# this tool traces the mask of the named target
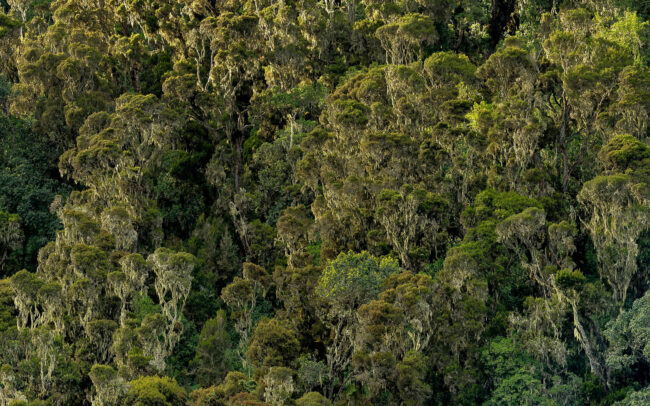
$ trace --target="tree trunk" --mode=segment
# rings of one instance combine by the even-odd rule
[[[579,318],[576,301],[571,299],[570,302],[572,309],[574,321],[574,333],[585,352],[589,361],[591,370],[599,377],[606,393],[609,393],[608,380],[608,373],[607,368],[598,357],[595,350],[593,349],[590,341]]]
[[[559,138],[558,142],[559,150],[562,160],[562,193],[566,195],[568,187],[570,170],[569,169],[568,158],[568,154],[566,149],[566,145],[568,122],[569,117],[568,114],[568,108],[565,94],[562,97],[562,114],[560,122],[560,126],[559,131],[560,131]]]

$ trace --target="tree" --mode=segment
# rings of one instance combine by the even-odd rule
[[[10,78],[12,81],[16,79],[16,68],[15,55],[16,53],[15,44],[20,36],[22,29],[22,25],[20,21],[4,13],[0,13],[0,51],[3,61],[0,70],[2,76]],[[3,102],[3,111],[8,114],[8,106]]]
[[[149,169],[157,168],[165,151],[176,146],[178,125],[175,112],[163,104],[153,95],[133,95],[125,94],[116,100],[115,112],[111,116],[104,112],[91,114],[81,128],[76,148],[69,149],[61,156],[59,165],[61,173],[93,189],[100,202],[119,202],[127,205],[127,209],[131,210],[130,216],[123,211],[108,211],[105,215],[107,225],[118,220],[118,230],[122,229],[119,225],[131,226],[132,216],[141,217],[149,200],[151,191],[145,180]],[[133,235],[131,231],[119,231],[125,237]],[[127,245],[133,243],[132,238],[124,240]]]
[[[233,282],[222,290],[222,297],[224,301],[233,311],[233,316],[236,320],[235,327],[240,336],[239,347],[240,356],[244,362],[244,354],[252,325],[252,313],[256,305],[257,298],[253,290],[251,281],[236,277]]]
[[[648,126],[647,106],[650,101],[649,85],[648,80],[649,75],[647,67],[635,65],[624,68],[621,74],[621,82],[618,89],[618,99],[616,103],[612,108],[619,119],[616,124],[617,129],[623,134],[628,133],[638,138],[642,138]]]
[[[501,240],[512,249],[518,252],[523,266],[529,270],[530,277],[543,289],[543,299],[550,300],[551,304],[543,301],[548,318],[553,321],[551,305],[555,301],[570,304],[574,327],[574,335],[587,355],[592,372],[598,376],[606,389],[609,383],[609,371],[603,359],[600,344],[600,333],[596,327],[592,332],[588,330],[589,324],[585,323],[579,309],[583,289],[585,289],[586,279],[580,270],[575,269],[570,256],[576,248],[572,240],[576,233],[575,227],[565,223],[550,225],[547,230],[545,211],[536,208],[528,208],[522,212],[509,217],[499,224],[497,231]],[[548,239],[549,249],[545,249],[544,242]],[[553,326],[555,330],[553,334],[558,335],[557,326]],[[558,269],[558,265],[567,267]]]
[[[278,239],[285,247],[285,254],[288,258],[288,262],[290,266],[295,266],[296,256],[304,249],[308,242],[313,225],[313,221],[310,217],[310,214],[303,204],[298,206],[286,208],[277,221]]]
[[[637,391],[633,391],[628,394],[623,400],[615,403],[615,405],[620,406],[633,406],[642,405],[646,403],[650,400],[650,391],[647,387]]]
[[[515,340],[506,338],[499,338],[491,342],[484,351],[483,355],[487,364],[494,369],[496,378],[495,387],[489,400],[486,404],[491,405],[503,404],[508,405],[524,404],[535,405],[543,405],[552,404],[553,400],[547,396],[547,390],[543,382],[540,367],[534,360],[527,358],[526,354],[518,351]]]
[[[368,392],[370,401],[377,402],[388,396],[393,402],[416,405],[425,404],[431,393],[431,387],[426,383],[425,374],[429,342],[435,328],[436,309],[434,309],[434,282],[429,276],[422,274],[416,275],[411,272],[395,273],[388,277],[378,298],[360,307],[357,312],[359,325],[354,340],[354,351],[352,363],[354,367],[354,377]]]
[[[198,382],[203,386],[213,385],[222,380],[226,375],[230,367],[228,358],[228,354],[232,345],[230,337],[227,331],[227,319],[224,311],[219,311],[216,316],[205,323],[200,334],[193,363]]]
[[[423,246],[428,239],[436,240],[439,232],[445,222],[444,215],[448,203],[443,197],[422,189],[417,189],[405,184],[402,193],[386,189],[377,196],[379,203],[377,214],[380,223],[386,231],[388,239],[398,253],[404,268],[414,268],[411,257],[416,256],[414,246]],[[433,247],[437,252],[437,244],[433,243]],[[425,254],[425,259],[430,256]]]
[[[24,394],[19,391],[16,387],[16,378],[12,369],[10,365],[4,364],[0,370],[0,380],[2,383],[2,389],[0,389],[0,401],[4,404],[8,404],[11,402],[26,402],[26,398]]]
[[[292,367],[298,356],[300,348],[295,332],[276,319],[269,319],[259,321],[252,334],[246,355],[251,365],[258,368],[265,367]]]
[[[34,348],[38,361],[38,373],[39,389],[41,394],[48,393],[53,383],[53,378],[59,356],[58,352],[60,343],[55,337],[53,331],[46,326],[34,329],[31,333],[31,342]]]
[[[122,377],[118,376],[117,371],[108,365],[94,365],[91,369],[89,375],[92,381],[96,391],[96,395],[92,401],[93,406],[104,406],[119,405],[118,401],[122,395],[126,393],[127,388],[127,384]]]
[[[269,279],[265,269],[252,263],[246,262],[243,266],[243,274],[244,278],[237,277],[227,286],[222,290],[221,297],[231,309],[233,311],[232,316],[235,320],[235,329],[240,336],[238,351],[244,367],[247,367],[246,350],[253,325],[252,314],[255,309],[260,296],[265,297],[267,292]]]
[[[424,48],[433,45],[438,35],[435,28],[433,19],[428,16],[420,14],[408,14],[399,18],[394,22],[383,26],[377,29],[376,34],[380,41],[386,53],[386,59],[388,63],[395,64],[409,64],[417,60],[423,59],[424,52]]]
[[[38,325],[39,319],[39,312],[37,298],[38,292],[43,284],[43,282],[33,274],[23,269],[10,278],[11,288],[15,291],[14,302],[19,313],[17,320],[17,325],[19,329],[27,327],[34,327]]]
[[[41,18],[34,19],[36,24],[27,25],[30,29],[25,33],[16,59],[20,82],[16,87],[16,95],[10,108],[13,113],[27,115],[35,111],[35,129],[55,142],[58,148],[68,148],[73,144],[79,128],[87,116],[111,105],[110,95],[106,90],[106,79],[100,75],[103,66],[102,52],[106,50],[111,29],[115,24],[114,14],[109,12],[106,5],[98,3],[86,4],[73,1],[56,4],[52,9],[52,25],[48,24]],[[29,10],[28,3],[17,1],[24,13]],[[46,42],[49,47],[41,47]],[[80,18],[72,18],[75,14]]]
[[[193,255],[182,252],[176,252],[164,248],[160,248],[148,257],[147,261],[151,263],[153,271],[156,276],[155,288],[161,307],[162,313],[165,317],[167,322],[167,330],[165,336],[165,345],[167,353],[170,353],[172,349],[180,337],[182,330],[181,318],[183,309],[190,291],[192,278],[192,271],[195,265],[196,259]]]
[[[619,85],[618,74],[634,62],[632,49],[606,38],[612,28],[608,27],[598,30],[590,12],[585,9],[564,10],[551,24],[551,31],[543,44],[545,55],[555,66],[548,76],[553,96],[546,107],[558,130],[557,142],[562,158],[562,192],[567,191],[570,174],[580,165],[582,170],[589,168],[586,159],[595,155],[594,146],[599,144],[594,140],[598,137],[606,139],[608,128],[599,118]],[[580,137],[575,141],[581,143],[577,154],[571,161],[568,147],[574,135],[571,129],[572,119]]]
[[[0,210],[0,272],[4,273],[6,272],[8,257],[11,251],[21,247],[24,237],[21,227],[21,219],[19,215],[15,214],[10,214]]]
[[[609,323],[604,333],[609,342],[609,346],[606,357],[606,362],[612,369],[612,373],[622,379],[636,363],[647,361],[650,354],[650,339],[648,330],[645,323],[650,314],[648,308],[650,297],[647,293],[645,295],[634,301],[631,308],[621,313]]]
[[[175,380],[167,377],[150,376],[140,378],[129,383],[130,387],[121,404],[125,406],[130,405],[145,406],[143,405],[162,406],[184,406],[188,399],[187,395],[184,389],[177,384]]]
[[[300,398],[296,400],[296,406],[330,406],[331,402],[321,394],[316,392],[309,392],[304,395]]]
[[[59,219],[48,209],[57,194],[64,200],[69,193],[68,187],[59,179],[55,169],[58,156],[56,149],[52,143],[32,131],[29,123],[13,117],[0,117],[0,139],[5,147],[0,153],[0,204],[3,211],[20,216],[20,230],[23,235],[23,240],[18,249],[12,249],[7,270],[12,274],[21,268],[32,270],[37,266],[38,250],[55,236],[55,232],[60,226]],[[12,89],[7,88],[7,93]]]
[[[598,253],[601,274],[609,283],[613,291],[615,300],[622,306],[625,302],[629,285],[637,269],[638,246],[637,241],[642,232],[647,229],[648,219],[647,203],[649,194],[645,183],[646,176],[641,168],[636,173],[634,170],[646,164],[647,158],[650,154],[650,150],[631,136],[617,136],[601,149],[599,156],[608,172],[585,183],[578,196],[579,201],[587,208],[590,217],[585,225],[589,231]],[[628,168],[633,169],[625,173],[620,172]]]
[[[336,395],[335,390],[340,390],[346,384],[344,373],[350,363],[353,349],[353,339],[356,333],[356,325],[355,314],[358,307],[378,296],[383,280],[400,269],[397,263],[393,258],[377,258],[366,252],[358,254],[350,252],[346,254],[342,253],[334,260],[327,263],[318,282],[316,293],[324,298],[329,309],[324,310],[321,317],[330,330],[330,342],[326,355],[330,381],[328,391],[328,399]]]
[[[278,406],[286,404],[291,397],[295,389],[292,370],[285,367],[272,367],[264,377],[263,382],[265,386],[264,398],[266,402],[273,406]]]

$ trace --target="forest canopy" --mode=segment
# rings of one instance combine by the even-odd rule
[[[650,4],[643,0],[0,0],[0,406],[92,405],[102,406],[585,405],[650,405]]]

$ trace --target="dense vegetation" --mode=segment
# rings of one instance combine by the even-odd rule
[[[650,405],[650,101],[649,2],[625,0],[0,0],[0,406],[38,405],[247,406],[262,405]]]

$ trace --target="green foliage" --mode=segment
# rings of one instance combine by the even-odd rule
[[[196,349],[196,353],[192,364],[195,369],[196,380],[203,386],[206,387],[221,381],[232,367],[232,360],[228,359],[228,355],[233,345],[227,330],[227,321],[225,312],[220,311],[215,318],[209,320],[204,324],[200,334]]]
[[[300,345],[296,337],[295,332],[285,326],[281,322],[276,319],[262,319],[256,326],[251,339],[246,355],[253,366],[260,367],[287,366],[292,366],[296,359],[300,349]]]
[[[633,391],[627,394],[627,396],[622,400],[618,402],[614,403],[614,405],[619,406],[634,406],[647,404],[650,400],[650,388],[645,388],[637,391]]]
[[[609,341],[609,348],[606,359],[608,364],[612,369],[614,373],[622,375],[621,378],[637,363],[642,362],[647,362],[650,356],[650,331],[647,327],[647,322],[650,315],[648,308],[650,301],[650,296],[647,294],[633,302],[632,308],[621,313],[613,320],[608,325],[605,335]]]
[[[316,392],[311,392],[304,394],[301,398],[296,400],[296,406],[330,406],[331,402],[321,394]]]
[[[451,52],[440,52],[432,55],[424,61],[424,67],[425,71],[430,77],[433,82],[440,85],[450,83],[458,83],[462,82],[466,83],[475,80],[476,66],[471,63],[468,58],[464,55]]]
[[[179,386],[174,380],[166,377],[150,376],[152,377],[143,377],[130,382],[130,387],[122,402],[123,405],[135,405],[142,406],[146,405],[157,406],[184,406],[187,401],[187,395],[184,389]]]
[[[619,171],[623,172],[629,168],[636,168],[637,166],[648,165],[644,161],[650,158],[650,148],[632,136],[628,135],[619,135],[612,138],[600,151],[599,157],[607,169]]]
[[[55,172],[57,151],[50,142],[39,137],[31,131],[27,123],[0,114],[0,143],[4,146],[0,151],[0,209],[19,215],[21,219],[20,230],[24,237],[24,242],[14,249],[8,259],[14,264],[4,271],[10,275],[22,267],[35,270],[38,250],[54,237],[55,231],[61,227],[58,219],[50,212],[49,207],[56,195],[66,196],[69,192],[69,188],[61,182]]]
[[[11,29],[15,28],[20,27],[21,23],[17,20],[10,17],[2,13],[0,13],[0,38],[1,38],[6,35]]]
[[[0,0],[0,344],[0,404],[51,405],[398,405],[517,405],[644,404],[650,378],[647,321],[650,205],[650,84],[648,2],[625,0],[488,0],[160,1]]]
[[[572,271],[568,269],[563,269],[558,271],[555,277],[557,285],[564,289],[573,289],[580,290],[585,282],[585,278],[583,274],[578,270]]]
[[[340,254],[336,259],[328,262],[324,269],[319,281],[317,289],[318,294],[334,302],[340,303],[344,306],[356,307],[377,295],[385,278],[398,271],[399,267],[396,261],[390,257],[381,259],[373,256],[366,252],[358,254],[350,252]]]

